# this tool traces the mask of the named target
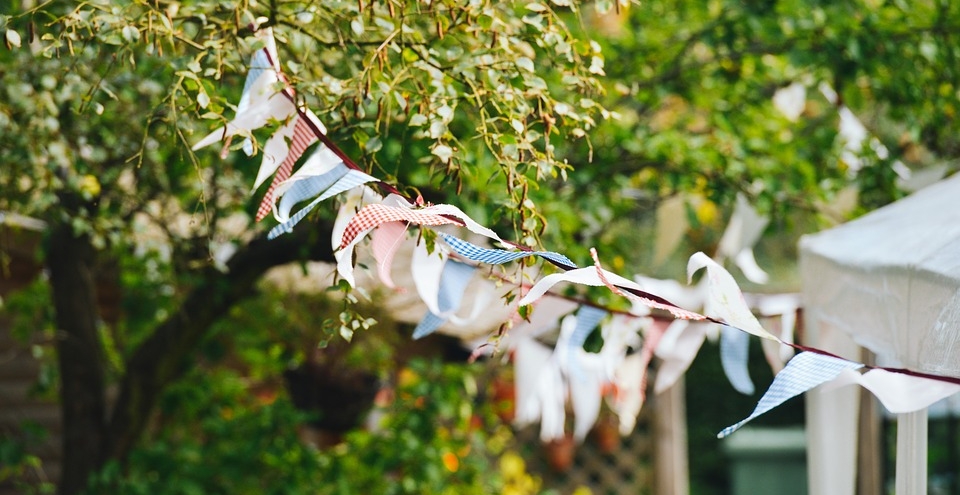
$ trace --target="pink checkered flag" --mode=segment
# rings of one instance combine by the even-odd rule
[[[296,162],[310,145],[317,141],[317,137],[306,119],[298,115],[296,121],[288,152],[284,160],[279,167],[258,209],[256,217],[256,221],[260,221],[268,215],[272,209],[274,191],[280,183],[288,179],[292,173],[293,167]]]
[[[351,243],[354,239],[387,222],[405,221],[414,224],[436,226],[448,224],[463,225],[461,221],[431,212],[429,207],[418,210],[400,207],[393,207],[380,204],[370,204],[361,209],[346,227],[340,246],[341,250]]]
[[[399,247],[406,236],[407,224],[404,222],[391,222],[383,224],[373,233],[372,240],[372,248],[375,260],[376,260],[380,279],[386,286],[392,289],[397,288],[391,277],[391,268],[394,257]]]

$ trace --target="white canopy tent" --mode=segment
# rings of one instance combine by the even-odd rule
[[[800,260],[807,343],[859,362],[861,346],[875,353],[881,363],[934,374],[960,377],[960,173],[903,199],[839,227],[802,238],[800,245]],[[817,495],[855,493],[858,389],[848,388],[807,394],[810,493]],[[926,410],[898,415],[897,480],[897,494],[926,494]]]

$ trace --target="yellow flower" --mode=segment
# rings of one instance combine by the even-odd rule
[[[101,186],[97,178],[92,175],[84,175],[79,182],[79,190],[86,200],[90,200],[100,195],[101,190]]]
[[[415,372],[408,368],[403,368],[399,373],[398,380],[398,384],[402,387],[406,387],[410,386],[414,384],[418,381],[418,376]]]
[[[515,479],[523,476],[525,469],[525,462],[521,456],[512,451],[508,451],[503,454],[500,459],[500,470],[505,479]]]

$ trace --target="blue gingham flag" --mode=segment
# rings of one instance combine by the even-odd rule
[[[785,368],[778,373],[770,387],[758,403],[754,411],[745,419],[724,429],[718,435],[718,439],[728,436],[753,419],[778,406],[787,400],[835,378],[842,372],[848,369],[853,370],[861,368],[863,364],[823,354],[811,352],[803,352],[798,354],[788,362]]]
[[[338,194],[354,188],[369,182],[378,182],[379,180],[364,173],[357,170],[350,170],[347,174],[342,177],[321,195],[295,214],[288,220],[276,226],[269,231],[267,238],[271,240],[282,234],[292,232],[293,228],[314,208],[321,202]]]
[[[441,233],[441,237],[457,254],[473,261],[490,264],[502,264],[535,255],[575,269],[577,265],[564,255],[555,252],[535,251],[510,251],[484,248],[450,235]]]
[[[438,292],[437,308],[442,315],[436,315],[429,311],[416,327],[413,333],[413,338],[418,339],[432,333],[448,319],[449,315],[456,311],[460,308],[466,288],[475,270],[473,266],[450,259],[444,265],[440,280]]]
[[[723,325],[720,342],[720,354],[722,367],[724,372],[734,389],[745,395],[752,395],[755,391],[755,387],[749,375],[748,368],[749,334],[740,330]]]
[[[284,221],[289,220],[290,211],[298,203],[314,197],[331,187],[334,183],[347,174],[349,170],[346,165],[341,162],[323,174],[308,177],[298,180],[282,195],[278,205],[278,218]]]

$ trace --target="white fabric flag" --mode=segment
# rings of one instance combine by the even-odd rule
[[[524,306],[532,303],[539,299],[557,283],[566,282],[574,283],[591,286],[605,286],[604,282],[601,280],[595,267],[587,267],[560,273],[551,274],[538,281],[522,299],[518,304]],[[610,272],[605,272],[607,279],[615,284],[627,287],[642,289],[637,283]]]
[[[896,414],[914,412],[925,408],[960,391],[960,385],[948,382],[893,372],[881,369],[872,369],[863,374],[850,370],[844,372],[834,380],[824,385],[822,390],[826,392],[846,385],[859,384],[873,393],[889,412]]]
[[[421,242],[414,247],[410,269],[416,289],[421,299],[427,307],[430,313],[440,315],[442,312],[438,304],[440,282],[444,265],[448,257],[446,253],[438,247],[433,253],[429,252],[425,242]]]
[[[749,375],[748,365],[749,349],[749,334],[730,327],[724,326],[721,331],[720,350],[721,364],[724,372],[734,389],[745,395],[753,395],[755,387]]]
[[[774,340],[778,340],[763,328],[746,303],[740,290],[732,276],[722,267],[703,253],[699,252],[692,255],[688,263],[688,278],[692,279],[693,274],[706,267],[708,292],[704,305],[704,313],[712,317],[721,319],[730,325],[759,337]]]
[[[583,440],[596,422],[601,408],[603,386],[606,382],[603,371],[603,362],[598,354],[586,352],[582,349],[571,349],[574,359],[578,364],[579,373],[575,376],[569,376],[570,400],[574,415],[574,439],[578,442]]]
[[[250,194],[255,193],[256,189],[275,173],[280,165],[288,155],[290,143],[293,137],[298,118],[292,118],[274,132],[274,133],[266,142],[263,149],[263,155],[256,179]]]
[[[356,285],[353,273],[353,251],[357,243],[363,239],[359,236],[348,246],[343,249],[338,249],[342,241],[346,227],[356,214],[357,210],[363,205],[367,203],[383,201],[381,196],[368,187],[364,186],[357,188],[353,188],[344,200],[340,208],[332,230],[331,241],[339,275],[352,286]],[[320,202],[318,197],[311,205]],[[302,211],[312,207],[308,204]],[[351,172],[361,172],[351,170]],[[329,190],[324,195],[329,194]]]
[[[541,413],[541,432],[540,437],[542,441],[547,442],[565,437],[565,406],[567,391],[558,362],[555,358],[547,361],[540,374],[538,381],[538,395]]]
[[[706,338],[707,325],[681,320],[675,320],[661,339],[655,353],[662,361],[658,369],[654,388],[654,392],[658,394],[670,388],[686,371],[692,363]]]
[[[214,143],[218,142],[227,137],[238,135],[249,135],[254,130],[263,127],[271,120],[286,121],[297,111],[291,98],[282,92],[273,91],[267,99],[257,104],[251,106],[242,113],[238,113],[235,118],[222,127],[210,133],[195,144],[192,148],[195,151]],[[270,89],[260,89],[258,85],[267,84],[262,76],[257,82],[253,91],[267,91]]]
[[[636,419],[642,407],[644,400],[644,396],[641,386],[644,368],[646,363],[640,353],[635,353],[625,357],[615,373],[614,382],[617,391],[614,399],[611,400],[611,407],[617,415],[619,420],[619,430],[621,435],[627,435],[632,432],[636,424]]]
[[[725,259],[731,259],[749,281],[764,285],[769,279],[768,274],[757,265],[754,256],[753,249],[769,222],[769,218],[759,214],[742,193],[739,193],[736,198],[736,203],[728,225],[722,236],[717,249],[717,261],[721,262]]]

